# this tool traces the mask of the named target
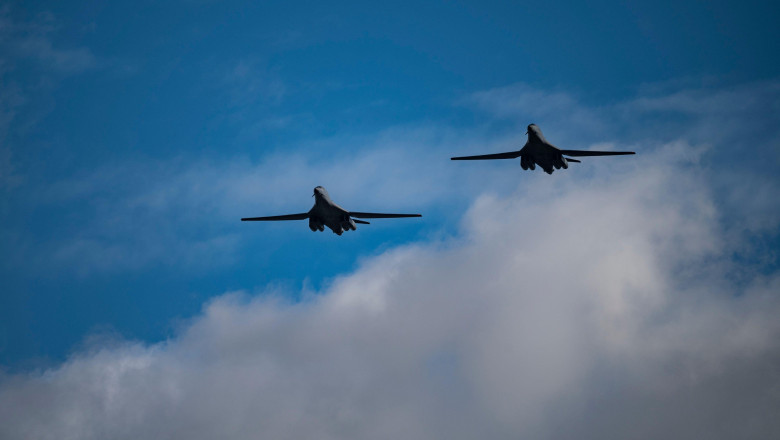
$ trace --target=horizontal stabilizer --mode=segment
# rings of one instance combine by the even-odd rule
[[[576,150],[560,150],[561,154],[569,156],[579,157],[594,156],[600,156],[623,155],[632,155],[636,153],[634,152],[598,151]]]
[[[394,218],[417,217],[421,217],[421,214],[387,214],[379,213],[357,212],[349,212],[349,217],[364,218]]]
[[[308,213],[301,213],[299,214],[282,215],[276,216],[258,217],[246,218],[242,218],[241,221],[273,221],[296,220],[302,220],[310,218]]]
[[[355,223],[362,224],[370,224],[369,222],[357,219],[352,219]]]
[[[456,157],[452,157],[451,160],[482,160],[505,159],[513,159],[521,156],[520,151],[516,151],[512,152],[501,153],[482,155],[470,156]]]

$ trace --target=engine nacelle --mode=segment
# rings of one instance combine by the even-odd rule
[[[343,231],[356,230],[356,224],[352,218],[348,215],[345,215],[341,217],[340,227]]]
[[[529,166],[528,161],[525,156],[521,156],[521,168],[524,170],[528,170]]]
[[[312,232],[319,230],[320,231],[324,231],[324,225],[320,222],[313,218],[309,218],[309,227]]]
[[[356,224],[353,219],[352,219],[348,217],[346,219],[342,221],[341,226],[345,231],[352,230],[356,230]]]
[[[562,165],[561,165],[563,169],[568,169],[568,161],[565,157],[561,157],[561,161]]]

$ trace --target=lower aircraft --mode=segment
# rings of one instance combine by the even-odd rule
[[[474,156],[452,157],[451,160],[480,160],[503,159],[514,159],[520,157],[522,170],[534,169],[537,164],[547,173],[552,174],[554,169],[567,168],[570,162],[579,163],[581,162],[570,157],[599,156],[622,155],[632,155],[636,152],[595,151],[579,150],[563,150],[556,147],[547,141],[536,124],[530,124],[527,128],[528,141],[522,149],[518,151]]]
[[[342,235],[343,232],[349,230],[356,230],[356,224],[370,224],[367,221],[359,220],[365,218],[388,218],[421,217],[421,214],[389,214],[347,211],[336,204],[332,201],[327,192],[321,185],[314,188],[315,205],[306,213],[262,217],[242,218],[241,221],[270,221],[293,220],[309,220],[309,228],[313,231],[324,231],[325,225],[338,235]]]

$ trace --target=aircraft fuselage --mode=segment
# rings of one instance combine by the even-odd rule
[[[309,226],[312,231],[318,230],[322,231],[326,226],[339,236],[346,230],[356,230],[356,225],[354,220],[350,218],[349,212],[344,209],[331,200],[326,190],[321,187],[317,187],[314,191],[315,204],[309,212]]]
[[[568,161],[563,155],[560,149],[549,143],[544,137],[538,127],[529,125],[528,140],[524,147],[520,150],[521,165],[524,170],[529,169],[535,169],[535,165],[539,165],[547,174],[552,174],[553,170],[563,168],[568,169]]]

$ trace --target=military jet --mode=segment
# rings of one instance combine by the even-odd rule
[[[356,224],[369,224],[371,223],[358,219],[418,217],[422,216],[419,214],[391,214],[360,212],[347,211],[332,201],[327,192],[322,186],[316,186],[313,195],[315,199],[315,205],[306,213],[275,216],[243,218],[240,221],[270,221],[293,220],[309,220],[309,228],[313,231],[324,231],[324,227],[326,226],[339,236],[345,231],[350,230],[356,230]]]
[[[451,160],[476,160],[509,159],[520,157],[522,170],[530,169],[534,171],[537,164],[548,174],[552,174],[554,170],[562,168],[567,169],[569,162],[580,163],[580,161],[567,156],[579,157],[590,156],[632,155],[636,152],[595,151],[579,150],[561,150],[547,141],[536,124],[530,124],[527,129],[528,140],[523,148],[518,151],[474,156],[452,157]]]

